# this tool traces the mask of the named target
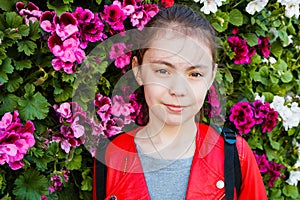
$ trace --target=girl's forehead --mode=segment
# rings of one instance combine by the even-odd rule
[[[198,64],[207,65],[211,65],[213,61],[212,56],[212,52],[207,42],[202,39],[196,39],[189,37],[174,37],[172,38],[164,37],[160,39],[153,41],[146,52],[144,58],[152,60],[157,59],[170,61],[178,63],[188,63],[191,65],[200,65]]]

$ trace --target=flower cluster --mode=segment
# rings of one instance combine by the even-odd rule
[[[274,96],[273,102],[271,103],[271,107],[275,109],[279,114],[283,122],[283,125],[286,131],[291,128],[299,126],[300,122],[300,107],[297,102],[293,102],[293,98],[291,96],[287,96],[286,99],[286,101],[284,97],[276,96],[278,95]],[[300,96],[296,96],[295,99],[299,99],[300,101]]]
[[[220,116],[221,112],[220,101],[219,102],[219,97],[217,93],[216,88],[212,85],[209,90],[208,94],[207,95],[207,100],[210,105],[210,109],[208,109],[204,110],[208,113],[208,116],[209,118],[216,117]]]
[[[255,100],[255,101],[251,103],[247,102],[238,102],[237,104],[233,105],[230,111],[230,115],[229,118],[231,122],[233,122],[239,133],[244,134],[248,134],[253,126],[258,124],[262,124],[262,131],[263,133],[267,132],[271,132],[276,125],[277,123],[278,114],[274,109],[270,107],[270,104],[266,102],[264,103],[260,100]]]
[[[249,64],[252,62],[251,58],[255,55],[256,51],[255,47],[249,47],[249,44],[248,46],[247,41],[239,36],[231,36],[227,39],[230,46],[233,50],[235,52],[234,63],[235,64]],[[263,57],[268,58],[270,54],[270,47],[269,40],[271,40],[267,37],[259,37],[258,40],[258,48],[260,49],[263,56]],[[236,30],[234,33],[236,34]]]
[[[201,11],[205,13],[206,14],[210,14],[210,12],[215,13],[217,12],[217,8],[221,6],[222,6],[222,2],[226,2],[226,0],[194,0],[196,3],[200,1],[200,3],[203,3],[204,4],[202,8],[201,7]]]
[[[22,2],[17,2],[16,5],[16,9],[20,16],[23,16],[25,19],[25,24],[28,25],[30,21],[34,23],[34,22],[39,21],[40,18],[43,12],[39,10],[39,9],[36,5],[31,2],[29,2],[25,9],[25,4]]]
[[[290,170],[290,175],[288,180],[286,182],[291,185],[297,186],[299,181],[300,181],[300,170],[292,170],[291,172]],[[300,143],[297,142],[295,138],[293,140],[293,145],[296,147],[298,155],[298,158],[296,162],[293,167],[293,168],[298,169],[296,168],[300,168]]]
[[[56,172],[56,173],[52,175],[50,179],[51,183],[48,189],[50,194],[54,193],[53,192],[62,190],[63,186],[63,183],[66,182],[66,184],[69,180],[69,175],[70,171],[67,169],[65,170],[60,171],[62,172]]]
[[[120,1],[116,0],[110,5],[105,5],[104,8],[103,12],[101,15],[102,19],[110,26],[112,30],[111,31],[112,33],[117,32],[121,32],[125,31],[124,21],[128,18],[129,18],[133,27],[137,27],[139,30],[143,29],[143,28],[148,21],[157,14],[158,10],[157,6],[153,4],[142,4],[140,0],[134,1],[135,0],[129,1],[124,1],[126,0]]]
[[[141,104],[137,102],[136,98],[136,94],[130,94],[128,100],[130,101],[127,103],[125,102],[122,96],[116,95],[112,98],[112,100],[108,97],[97,93],[94,103],[96,107],[97,113],[100,118],[100,126],[102,127],[102,131],[106,136],[110,137],[119,133],[120,133],[123,126],[130,123],[137,118],[141,107]]]
[[[264,174],[268,174],[269,177],[268,182],[269,186],[272,187],[274,186],[274,182],[279,178],[281,177],[281,169],[285,168],[285,166],[281,164],[271,161],[268,160],[266,154],[258,155],[255,150],[254,153],[254,155],[258,164],[260,172],[260,173]]]
[[[17,110],[13,114],[9,113],[5,113],[0,122],[0,165],[5,165],[3,164],[8,163],[11,169],[16,170],[21,168],[25,165],[22,161],[29,148],[34,146],[35,142],[33,133],[35,129],[34,124],[30,121],[26,121],[24,126],[20,121],[19,114]]]
[[[71,102],[65,102],[67,103],[62,103],[59,107],[56,105],[54,105],[54,108],[59,118],[60,123],[62,123],[61,127],[59,132],[53,134],[52,137],[52,141],[59,142],[60,142],[61,146],[61,147],[66,153],[70,153],[70,148],[73,147],[79,146],[84,143],[85,139],[85,131],[83,123],[85,123],[86,119],[86,113],[82,111],[82,109],[77,103]]]
[[[132,52],[128,50],[131,46],[132,45],[127,45],[124,43],[116,43],[114,44],[113,44],[109,53],[109,55],[110,59],[115,60],[114,63],[117,68],[123,69],[126,65],[130,64],[130,59],[131,61]]]

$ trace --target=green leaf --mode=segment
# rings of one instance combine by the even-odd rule
[[[14,12],[7,12],[6,15],[6,21],[9,28],[16,28],[20,27],[23,23],[23,18],[16,13]]]
[[[63,0],[64,5],[65,4],[68,4],[73,3],[73,0]]]
[[[8,77],[7,74],[9,74],[13,73],[14,68],[13,67],[11,64],[11,60],[10,58],[6,58],[3,62],[1,66],[0,67],[0,83],[2,83],[2,84],[7,82],[8,81]]]
[[[19,99],[16,95],[12,94],[4,95],[0,94],[0,115],[2,115],[7,112],[13,112],[17,107]]]
[[[32,66],[32,62],[33,61],[29,60],[23,59],[25,60],[16,61],[14,60],[15,69],[18,70],[23,70],[25,68],[31,68]]]
[[[244,37],[246,40],[249,46],[252,46],[250,47],[257,45],[258,43],[258,36],[257,38],[256,34],[252,33],[246,33],[244,36]]]
[[[15,10],[15,6],[16,2],[20,1],[18,0],[1,0],[0,7],[2,10],[6,11],[10,11]]]
[[[53,2],[53,1],[50,3],[49,1],[50,0],[47,0],[47,7],[50,9],[54,10],[58,15],[59,16],[64,12],[68,11],[69,9],[70,11],[69,5],[63,4],[62,2],[56,1]],[[51,3],[54,3],[55,4],[51,4]]]
[[[233,9],[229,14],[229,22],[234,25],[237,26],[241,26],[243,23],[243,15],[239,10],[235,9]]]
[[[81,168],[82,156],[80,155],[74,155],[73,159],[69,162],[67,163],[66,167],[71,170],[77,170]]]
[[[13,92],[17,90],[23,82],[23,78],[17,73],[14,73],[13,76],[11,76],[7,84],[7,90],[12,93]]]
[[[19,33],[23,36],[28,36],[30,31],[30,30],[29,26],[25,25],[21,25],[18,29],[18,33]]]
[[[86,169],[82,174],[83,181],[81,183],[81,190],[86,191],[92,191],[92,187],[93,179],[89,176],[87,175],[91,172],[90,171],[89,169]]]
[[[271,52],[275,57],[279,58],[282,54],[283,50],[282,45],[280,42],[277,41],[273,43],[270,50],[271,50]]]
[[[96,0],[96,2],[99,6],[101,4],[102,0]]]
[[[33,40],[34,41],[40,38],[41,37],[40,34],[40,29],[41,31],[40,25],[38,21],[37,21],[33,23],[31,22],[29,23],[30,31],[29,38]]]
[[[265,97],[265,101],[267,102],[271,102],[273,100],[274,96],[271,92],[264,92],[261,94]]]
[[[25,89],[25,93],[24,97],[27,98],[31,98],[29,97],[33,96],[35,89],[34,85],[27,83],[24,88]]]
[[[33,95],[31,94],[32,90],[32,84],[29,89],[28,83],[25,87],[26,93],[22,99],[18,102],[20,115],[22,119],[27,120],[32,120],[36,118],[38,119],[42,119],[46,118],[49,111],[49,107],[50,105],[47,101],[47,100],[42,94],[38,92]],[[27,86],[27,90],[26,88]]]
[[[19,52],[23,52],[28,56],[32,55],[37,47],[36,43],[32,42],[34,41],[27,40],[23,40],[25,41],[20,41],[18,44],[18,50]]]
[[[288,71],[284,72],[284,73],[281,77],[282,82],[287,83],[291,82],[293,80],[293,76],[292,72]]]
[[[62,81],[67,82],[69,83],[74,82],[75,78],[76,78],[76,74],[69,74],[63,73],[62,76]]]
[[[29,169],[25,171],[24,170],[24,174],[19,176],[15,181],[14,183],[16,187],[14,188],[13,193],[16,197],[17,199],[22,200],[40,200],[41,196],[48,193],[48,185],[46,177],[40,174],[37,170],[33,169]]]
[[[216,14],[217,14],[217,15],[216,19],[212,22],[213,27],[219,32],[223,32],[223,31],[227,30],[228,26],[229,16],[227,13],[223,12],[222,12],[218,10]]]
[[[296,199],[298,196],[299,198],[299,192],[297,186],[287,185],[285,185],[283,189],[283,193],[288,197],[293,197],[291,198]]]
[[[73,88],[71,86],[68,86],[62,90],[61,88],[60,91],[62,93],[55,95],[55,97],[54,98],[56,102],[62,102],[67,100],[72,97],[73,93]]]

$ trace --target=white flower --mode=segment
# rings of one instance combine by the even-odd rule
[[[300,4],[299,0],[278,0],[278,2],[285,6],[285,16],[290,18],[294,16],[297,18],[299,18],[300,13],[299,4]]]
[[[225,0],[201,0],[200,3],[204,3],[204,5],[201,9],[201,11],[205,13],[205,14],[209,14],[210,12],[215,13],[217,10],[217,6],[222,6],[222,2],[227,1]],[[197,2],[199,1],[195,0],[193,1]]]
[[[293,39],[292,41],[293,36],[291,35],[289,35],[288,38],[288,42],[285,44],[283,44],[284,47],[288,46],[288,45],[293,43]]]
[[[246,12],[247,12],[252,15],[256,12],[259,12],[267,5],[268,1],[269,0],[252,0],[254,1],[249,2],[246,7]]]
[[[285,101],[284,97],[276,96],[274,96],[273,101],[270,105],[272,109],[273,108],[278,112],[280,113],[284,106]]]
[[[269,60],[271,64],[275,64],[277,61],[274,57],[270,57]]]
[[[288,180],[286,181],[288,184],[296,186],[298,183],[299,180],[300,182],[300,171],[291,171],[290,174],[290,176]]]
[[[255,93],[255,100],[260,100],[263,104],[265,101],[265,96],[261,95],[263,96],[259,96],[259,94],[257,93]]]

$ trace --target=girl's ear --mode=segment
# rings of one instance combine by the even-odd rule
[[[134,75],[137,82],[140,86],[143,85],[142,79],[141,76],[141,67],[138,63],[138,60],[136,56],[135,55],[132,59],[132,70]]]

